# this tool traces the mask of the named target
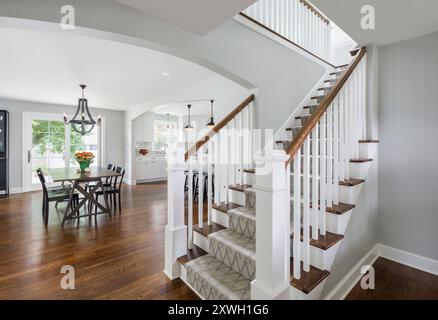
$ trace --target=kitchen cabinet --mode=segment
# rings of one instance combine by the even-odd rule
[[[167,163],[164,155],[150,155],[142,157],[136,157],[134,168],[134,178],[136,181],[159,180],[165,180],[167,177]]]

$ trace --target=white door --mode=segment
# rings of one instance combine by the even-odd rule
[[[72,166],[78,166],[73,155],[78,151],[89,151],[94,153],[96,157],[94,165],[100,164],[101,134],[101,130],[97,125],[89,135],[82,136],[63,123],[63,116],[58,114],[30,113],[23,113],[23,148],[22,183],[24,192],[34,190],[40,189],[41,185],[35,170],[42,168],[46,180],[49,185],[52,181],[48,169],[55,168],[60,168]]]

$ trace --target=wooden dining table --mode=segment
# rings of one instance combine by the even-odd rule
[[[79,219],[82,217],[91,217],[92,215],[96,216],[100,214],[108,214],[111,218],[111,206],[106,193],[103,181],[109,179],[121,176],[121,174],[102,167],[92,167],[86,172],[80,172],[79,168],[69,167],[61,168],[49,169],[49,173],[53,181],[54,182],[63,183],[70,182],[72,186],[66,210],[65,211],[62,223],[62,227],[67,220]],[[80,215],[80,209],[86,205],[87,203],[96,205],[95,206],[102,211],[90,212],[93,210],[86,210],[86,214]],[[75,191],[83,195],[76,207],[72,207]],[[99,203],[96,199],[95,194],[99,191],[101,191],[104,197],[104,204]]]

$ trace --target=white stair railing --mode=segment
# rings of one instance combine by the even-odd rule
[[[285,38],[326,61],[330,59],[331,33],[331,28],[330,21],[318,11],[315,7],[305,0],[259,0],[241,13],[246,16],[270,29]]]
[[[286,174],[289,170],[289,162],[293,161],[293,207],[292,211],[293,221],[293,277],[299,281],[303,272],[310,272],[310,237],[317,241],[320,235],[326,235],[326,208],[336,208],[339,204],[339,182],[350,179],[350,159],[358,159],[359,141],[366,139],[366,60],[365,47],[360,52],[352,63],[344,72],[334,86],[328,93],[308,122],[293,141],[287,152],[289,159],[286,163]]]
[[[246,135],[252,134],[253,122],[253,116],[252,105],[255,97],[252,95],[246,99],[224,119],[213,128],[203,137],[187,150],[182,149],[170,150],[168,154],[168,223],[165,230],[165,273],[172,279],[179,277],[179,269],[176,265],[177,258],[183,256],[194,247],[194,235],[193,231],[195,227],[204,228],[212,225],[212,213],[213,205],[229,204],[230,200],[229,195],[229,185],[243,184],[243,168],[251,166],[252,157],[243,153],[253,154],[252,137]],[[205,209],[207,209],[207,223],[205,223]],[[197,224],[193,223],[197,215]],[[205,187],[207,195],[204,197]],[[187,225],[183,222],[187,220]]]

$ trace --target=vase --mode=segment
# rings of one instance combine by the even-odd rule
[[[87,170],[87,168],[88,170],[90,166],[90,162],[79,162],[80,170],[82,172],[86,172]]]

